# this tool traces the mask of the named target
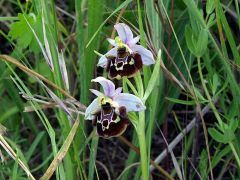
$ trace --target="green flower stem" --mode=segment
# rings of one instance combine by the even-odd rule
[[[149,166],[147,155],[146,139],[145,134],[145,112],[143,111],[141,112],[139,112],[139,121],[137,127],[137,133],[139,142],[140,150],[141,163],[142,177],[143,180],[148,180]]]
[[[136,129],[137,132],[140,149],[141,168],[142,174],[142,179],[144,180],[148,180],[149,175],[149,164],[147,150],[146,142],[145,129],[145,112],[143,111],[141,112],[139,112],[139,118],[135,125],[134,125]],[[128,84],[128,85],[134,93],[137,96],[142,99],[144,94],[144,90],[143,83],[140,72],[138,72],[136,76],[134,78],[136,84],[137,90],[134,87],[130,81],[126,79],[124,79],[124,82]]]
[[[131,82],[131,81],[128,80],[128,78],[123,78],[123,83],[127,84],[133,92],[134,94],[135,95],[139,97],[139,95],[136,89]]]
[[[134,77],[134,78],[138,91],[139,96],[142,100],[144,93],[144,89],[142,80],[141,75],[141,74],[139,71]]]

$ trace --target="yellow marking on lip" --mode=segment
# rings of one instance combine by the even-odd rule
[[[131,60],[129,63],[129,65],[134,65],[134,59],[132,57]]]

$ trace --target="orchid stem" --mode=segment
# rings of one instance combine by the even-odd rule
[[[148,180],[149,166],[147,155],[146,139],[145,134],[145,112],[143,111],[139,113],[139,120],[137,128],[137,132],[138,136],[140,151],[141,165],[142,175],[142,180]]]
[[[137,131],[139,144],[140,150],[141,167],[142,175],[142,179],[144,180],[148,180],[149,167],[149,163],[147,155],[146,137],[145,134],[145,111],[141,111],[140,113],[139,111],[139,121],[137,124]],[[135,77],[134,76],[135,81],[138,91],[139,98],[143,99],[144,91],[143,83],[140,72],[139,71]]]
[[[126,83],[130,88],[134,94],[135,95],[139,97],[139,95],[136,89],[132,83],[131,84],[131,80],[130,82],[127,78],[124,78],[123,81],[123,83]]]
[[[142,100],[144,93],[144,89],[142,80],[140,72],[138,72],[134,78],[138,91],[139,96]]]

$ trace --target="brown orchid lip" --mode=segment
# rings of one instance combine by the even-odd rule
[[[105,138],[109,138],[119,136],[124,133],[129,123],[129,121],[125,107],[120,107],[118,111],[119,113],[117,114],[114,107],[113,109],[109,103],[107,103],[103,105],[100,111],[96,113],[96,119],[92,122],[94,123],[92,124],[97,126],[97,131],[98,135]]]
[[[126,49],[122,50],[123,49],[118,50],[118,52],[117,57],[113,56],[106,57],[108,58],[108,62],[106,70],[107,70],[109,78],[112,79],[118,78],[116,79],[118,79],[122,77],[127,77],[129,78],[134,76],[137,72],[137,71],[141,69],[143,65],[141,56],[137,53],[133,53],[131,54],[127,52],[126,53]]]

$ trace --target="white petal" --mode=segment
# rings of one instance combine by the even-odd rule
[[[93,120],[95,117],[93,114],[99,110],[100,110],[100,106],[99,105],[98,100],[97,98],[92,101],[92,102],[87,108],[85,112],[85,119],[88,120]]]
[[[104,68],[107,66],[107,58],[105,56],[105,55],[101,57],[98,62],[97,66],[100,66]]]
[[[117,45],[114,39],[108,38],[107,37],[108,42],[113,46],[116,47],[114,46],[118,46]]]
[[[97,66],[100,66],[105,68],[107,65],[107,60],[106,56],[117,56],[117,49],[115,48],[113,48],[109,51],[103,56],[99,59]]]
[[[99,96],[104,96],[104,94],[99,91],[92,89],[89,90],[98,97]]]
[[[155,60],[154,60],[152,52],[143,47],[144,46],[138,45],[136,45],[132,47],[133,52],[138,52],[140,54],[144,65],[150,65],[155,63]]]
[[[140,36],[138,36],[132,39],[132,40],[128,42],[128,44],[130,48],[135,45],[136,45],[137,41],[138,43],[140,39]]]
[[[122,93],[118,95],[113,98],[113,101],[117,103],[118,103],[119,107],[123,106],[126,107],[127,111],[127,112],[134,111],[144,111],[146,108],[142,102],[141,99],[134,95],[126,93]]]
[[[105,79],[107,78],[101,77],[97,77],[97,78],[92,80],[92,82],[97,82],[101,84],[103,88],[104,92],[105,95],[109,97],[112,97],[115,93],[115,86],[113,82],[109,80]]]
[[[119,24],[114,25],[114,27],[117,31],[119,36],[123,42],[127,44],[128,42],[132,41],[133,37],[133,34],[130,28],[126,24],[122,23],[117,23]]]

